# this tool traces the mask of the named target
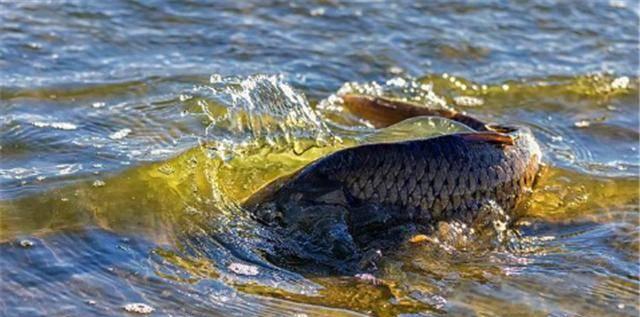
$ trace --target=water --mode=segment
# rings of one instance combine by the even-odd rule
[[[122,315],[126,304],[143,303],[155,308],[153,315],[417,315],[638,316],[640,236],[639,207],[638,31],[640,10],[634,1],[600,1],[573,3],[546,1],[471,4],[442,2],[353,3],[333,1],[216,3],[159,1],[0,1],[0,156],[0,309],[5,316],[56,315]],[[530,125],[543,148],[544,172],[516,230],[501,239],[442,234],[440,242],[408,243],[382,260],[374,284],[354,277],[301,271],[275,266],[264,259],[271,250],[269,230],[247,218],[237,203],[269,181],[336,149],[365,142],[427,136],[460,128],[439,120],[411,122],[381,133],[341,109],[337,92],[356,91],[407,98],[438,107],[454,107],[489,121]]]

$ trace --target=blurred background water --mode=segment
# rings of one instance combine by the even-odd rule
[[[24,1],[0,1],[0,294],[0,310],[5,316],[50,315],[122,315],[126,304],[141,302],[153,307],[155,315],[442,315],[510,315],[555,316],[638,315],[640,234],[638,215],[639,192],[638,45],[640,9],[635,1],[486,1],[479,3],[440,1],[353,2],[349,1],[244,1],[240,2],[180,1]],[[307,276],[270,264],[260,255],[270,248],[261,239],[270,233],[242,215],[236,203],[267,181],[341,147],[366,142],[377,131],[342,110],[338,92],[355,91],[401,97],[439,107],[452,107],[491,121],[530,125],[544,149],[545,170],[515,237],[500,246],[453,247],[446,245],[409,246],[384,261],[377,276],[385,283],[374,285],[346,276]],[[419,123],[375,138],[400,138],[431,133]]]

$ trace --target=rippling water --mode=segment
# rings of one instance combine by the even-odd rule
[[[594,1],[570,3],[550,1],[489,1],[472,5],[460,2],[348,2],[334,1],[213,3],[202,1],[0,1],[0,310],[4,316],[73,315],[123,315],[127,304],[143,303],[154,309],[153,315],[416,315],[637,316],[640,311],[639,132],[638,30],[640,10],[634,1]],[[381,132],[343,110],[339,94],[351,91],[404,98],[437,107],[461,109],[488,121],[523,124],[531,127],[543,148],[546,167],[517,227],[488,238],[444,230],[436,243],[410,244],[385,257],[375,275],[377,284],[354,277],[282,268],[269,261],[271,231],[250,220],[237,204],[260,186],[325,154],[355,144],[430,136],[462,129],[447,122],[423,118]]]

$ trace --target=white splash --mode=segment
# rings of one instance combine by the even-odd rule
[[[243,275],[254,276],[258,274],[259,272],[258,268],[256,266],[250,265],[234,262],[229,265],[228,268],[230,270],[237,274]]]
[[[476,106],[480,106],[484,104],[484,100],[480,98],[471,96],[456,96],[458,97],[454,97],[454,103],[459,106],[466,106],[471,107]]]
[[[71,123],[65,122],[52,122],[36,121],[31,124],[37,127],[44,128],[49,127],[62,130],[73,130],[77,129],[77,125]]]
[[[126,304],[123,308],[128,312],[142,314],[151,314],[155,309],[152,307],[146,304],[142,303],[128,303],[130,304]]]
[[[110,138],[114,140],[119,140],[124,138],[132,132],[132,130],[128,128],[124,128],[124,129],[119,130],[109,135],[109,139]]]

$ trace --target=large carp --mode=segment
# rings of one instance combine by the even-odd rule
[[[313,162],[294,173],[276,180],[261,189],[243,203],[259,221],[282,229],[285,237],[314,258],[346,260],[357,259],[368,252],[389,246],[388,242],[403,239],[412,234],[429,232],[436,222],[454,220],[466,223],[473,222],[487,203],[498,207],[508,214],[515,210],[533,186],[539,167],[541,155],[539,146],[528,128],[490,125],[455,111],[430,109],[416,104],[377,97],[347,95],[342,98],[346,107],[353,113],[371,121],[378,127],[385,127],[411,117],[422,116],[439,116],[462,123],[474,131],[466,133],[457,133],[419,140],[390,143],[367,144],[341,150]]]

